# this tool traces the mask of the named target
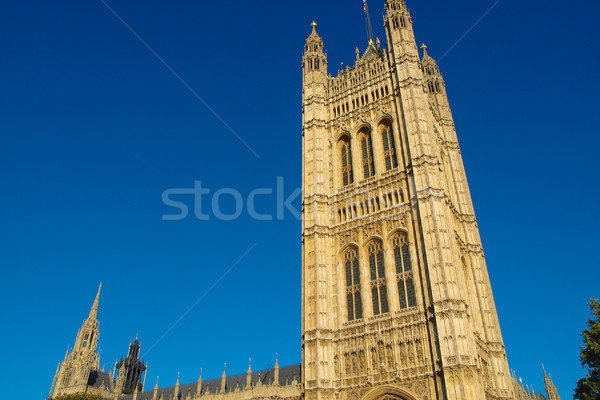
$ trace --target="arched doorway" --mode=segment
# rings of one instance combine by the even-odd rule
[[[361,400],[421,400],[421,398],[416,396],[416,395],[405,389],[400,387],[389,385],[385,385],[373,389],[363,395]]]

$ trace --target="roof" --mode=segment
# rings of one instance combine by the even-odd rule
[[[298,384],[301,380],[301,365],[284,367],[279,369],[279,386],[286,386],[291,385],[295,379]],[[260,379],[262,385],[272,384],[274,379],[274,369],[270,369],[257,372],[253,372],[251,378],[251,383],[254,387]],[[233,392],[237,386],[240,390],[245,389],[247,374],[240,374],[226,378],[226,392]],[[202,384],[202,393],[209,389],[210,393],[218,393],[221,388],[221,378],[201,382]],[[188,391],[193,399],[197,390],[197,382],[193,383],[180,385],[180,398],[186,399]],[[168,399],[173,397],[176,388],[173,386],[168,388],[158,389],[161,399]],[[151,400],[153,396],[153,389],[145,391],[137,396],[137,400]],[[133,399],[133,395],[127,395],[121,399],[128,400]]]
[[[112,380],[109,374],[103,371],[91,371],[88,380],[88,386],[98,388],[102,388],[106,390],[112,391],[113,387]]]

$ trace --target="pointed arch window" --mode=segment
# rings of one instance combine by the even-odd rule
[[[353,181],[352,158],[350,142],[346,140],[344,140],[341,147],[342,175],[342,179],[343,187],[353,183]]]
[[[383,145],[386,170],[388,171],[398,166],[396,150],[395,141],[393,131],[390,126],[385,126],[382,133]]]
[[[369,262],[371,282],[371,287],[373,306],[373,311],[374,315],[383,314],[389,312],[387,297],[385,276],[383,252],[382,251],[382,243],[379,241],[373,241],[368,245]]]
[[[362,308],[360,288],[360,277],[358,253],[356,248],[350,248],[345,252],[344,257],[346,276],[346,290],[348,313],[348,320],[351,321],[362,318]]]
[[[375,172],[374,165],[373,152],[372,141],[370,132],[368,132],[363,135],[362,142],[362,154],[363,162],[364,178],[366,179],[370,177],[374,176]]]
[[[398,233],[393,239],[394,258],[397,276],[398,288],[400,305],[400,309],[404,309],[416,306],[415,290],[414,288],[412,267],[411,265],[407,235],[404,233]]]

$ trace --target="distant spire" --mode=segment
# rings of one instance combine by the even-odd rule
[[[279,368],[278,359],[278,355],[276,352],[276,360],[274,368],[274,379],[273,384],[275,385],[279,385]]]
[[[157,400],[158,394],[158,379],[159,377],[157,376],[156,384],[154,388],[153,393],[152,399],[155,400]]]
[[[369,13],[368,7],[367,0],[363,0],[363,3],[366,16],[367,31],[368,41],[369,45],[373,43],[374,43],[374,39]]]
[[[226,389],[226,362],[224,365],[224,368],[221,380],[221,393],[224,393]]]
[[[202,386],[202,369],[201,367],[199,378],[197,384],[197,392],[196,390],[197,395],[200,395]]]
[[[178,399],[180,384],[179,376],[180,374],[178,371],[178,375],[174,391],[174,399]]]
[[[95,299],[89,315],[88,319],[97,319],[98,310],[99,306],[99,299],[102,285],[101,282]]]
[[[427,46],[424,44],[422,44],[421,48],[423,52],[423,58],[427,57],[428,55],[427,50]]]
[[[144,373],[144,377],[142,385],[142,392],[145,388],[145,386],[146,378],[148,374],[148,363],[146,363],[146,369]]]
[[[249,360],[249,366],[247,371],[246,388],[249,389],[251,388],[251,378],[252,374],[251,365],[251,357]]]

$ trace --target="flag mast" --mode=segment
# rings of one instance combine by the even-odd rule
[[[367,32],[369,44],[374,43],[374,40],[372,28],[369,14],[367,0],[363,0],[363,4],[366,15]]]

